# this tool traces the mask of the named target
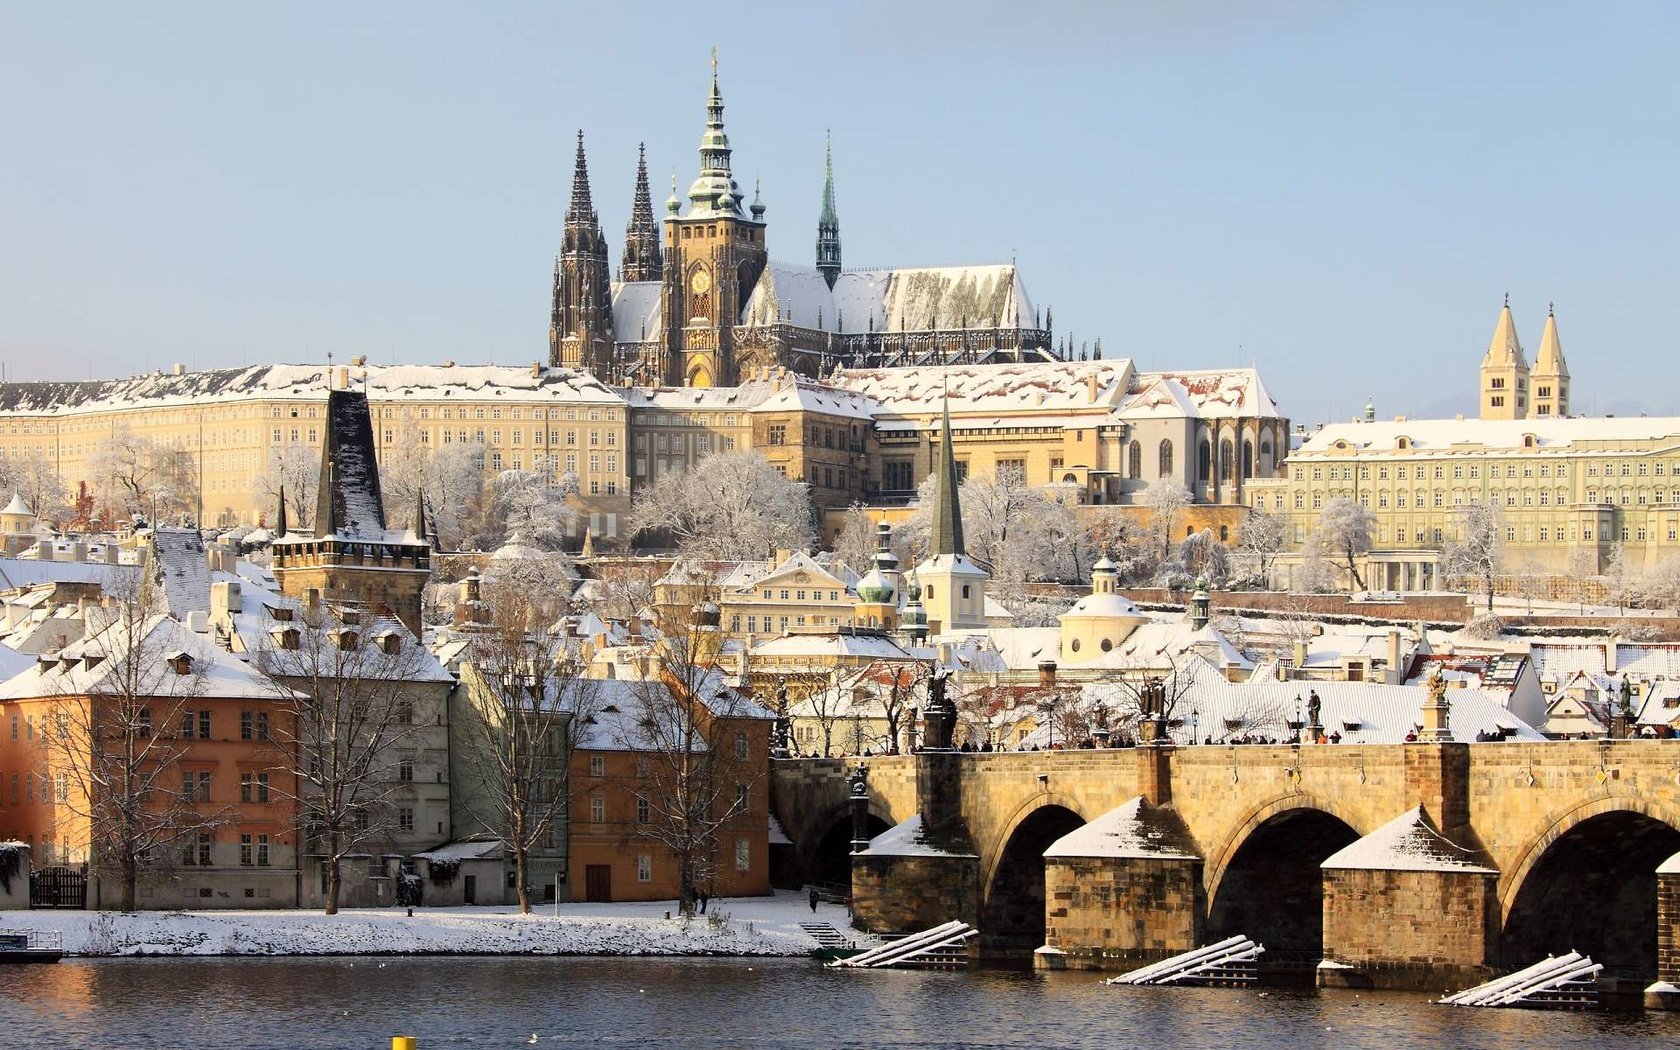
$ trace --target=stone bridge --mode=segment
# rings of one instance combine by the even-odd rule
[[[1122,969],[1240,931],[1266,944],[1272,965],[1316,968],[1320,982],[1433,989],[1474,981],[1572,948],[1593,955],[1624,988],[1658,979],[1680,984],[1680,741],[1619,740],[1533,743],[1171,747],[980,754],[937,752],[869,759],[867,803],[853,806],[841,760],[786,760],[775,763],[772,796],[800,872],[810,878],[851,879],[856,922],[867,930],[901,932],[960,917],[980,926],[982,955],[1034,957],[1039,965]],[[851,855],[855,808],[871,848]]]

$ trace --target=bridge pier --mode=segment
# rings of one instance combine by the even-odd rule
[[[1317,973],[1320,986],[1444,990],[1477,985],[1494,976],[1501,920],[1497,891],[1498,872],[1477,862],[1475,854],[1439,835],[1421,805],[1329,857],[1323,864],[1323,960]]]
[[[1130,969],[1195,948],[1202,943],[1207,910],[1201,857],[1197,856],[1175,815],[1149,805],[1149,800],[1141,796],[1062,837],[1045,851],[1045,949],[1034,954],[1034,967],[1046,969]]]
[[[1648,1009],[1680,1010],[1680,854],[1676,854],[1657,868],[1657,981],[1645,991],[1644,1004]]]
[[[974,852],[962,809],[963,756],[959,751],[930,749],[915,755],[916,790],[919,809],[916,815],[871,840],[866,850],[852,854],[853,921],[856,927],[870,933],[905,933],[927,929],[956,919],[977,925],[982,889],[978,854]]]

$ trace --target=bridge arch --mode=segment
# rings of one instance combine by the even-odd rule
[[[1501,930],[1500,961],[1506,968],[1527,965],[1548,955],[1578,949],[1603,965],[1607,976],[1649,981],[1656,974],[1657,950],[1656,866],[1680,851],[1680,812],[1657,801],[1625,796],[1609,796],[1576,806],[1548,821],[1547,830],[1530,845],[1500,885]]]
[[[795,855],[798,870],[803,881],[849,885],[852,825],[852,803],[848,800],[828,807],[809,820],[797,843]],[[868,834],[871,839],[894,825],[884,804],[872,798],[869,805]]]
[[[1206,931],[1209,940],[1243,933],[1268,947],[1268,961],[1278,964],[1315,964],[1322,952],[1323,908],[1322,861],[1362,836],[1351,816],[1326,799],[1305,794],[1290,794],[1255,807],[1220,850],[1206,877],[1208,912]]]
[[[981,857],[982,884],[978,920],[982,956],[1024,959],[1045,942],[1045,874],[1044,851],[1058,839],[1087,822],[1074,799],[1044,790],[1023,801],[1002,825],[1003,831]]]

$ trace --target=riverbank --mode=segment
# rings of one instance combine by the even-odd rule
[[[416,908],[411,918],[403,908],[349,909],[331,917],[314,911],[85,912],[81,911],[0,911],[0,928],[60,933],[66,954],[96,956],[508,955],[513,954],[630,956],[802,956],[818,946],[800,922],[827,922],[846,934],[849,921],[844,907],[820,902],[814,916],[804,895],[783,890],[772,897],[714,899],[705,914],[686,921],[677,916],[676,902],[576,903],[539,907],[533,914],[521,916],[515,907]]]

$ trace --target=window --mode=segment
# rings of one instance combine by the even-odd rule
[[[738,872],[749,872],[751,865],[751,858],[750,841],[746,839],[735,839],[735,867]]]
[[[736,760],[745,761],[749,756],[749,743],[747,734],[744,732],[736,732],[734,739],[734,752]]]
[[[777,423],[768,426],[768,430],[767,443],[772,446],[786,445],[786,428],[785,424]]]
[[[1171,440],[1164,440],[1159,444],[1158,455],[1158,477],[1163,478],[1169,477],[1173,474],[1174,460],[1173,446]]]
[[[213,861],[212,854],[213,836],[207,832],[200,832],[183,840],[181,860],[184,866],[211,866]]]
[[[405,832],[413,832],[415,828],[415,810],[411,807],[399,807],[397,811],[399,830]]]
[[[194,737],[196,727],[196,735],[202,739],[209,739],[211,735],[211,712],[207,710],[195,711],[185,709],[182,713],[180,735],[183,739],[190,739]]]
[[[55,798],[58,803],[67,803],[69,796],[69,783],[68,772],[58,772],[55,776],[54,786]]]
[[[642,797],[637,799],[636,806],[636,817],[637,823],[642,824],[650,823],[651,819],[651,808],[648,798]]]
[[[647,883],[652,881],[652,870],[651,855],[641,854],[636,856],[636,872],[638,882]]]
[[[590,821],[594,823],[602,823],[606,821],[605,808],[605,802],[604,797],[597,795],[592,797],[591,796],[589,809],[590,815]]]
[[[589,758],[589,775],[592,777],[600,777],[604,776],[604,756],[600,755],[591,755]]]
[[[241,802],[246,803],[256,802],[265,803],[270,801],[270,792],[269,773],[241,773]]]
[[[183,802],[211,802],[211,773],[206,771],[195,772],[191,771],[182,771],[182,781],[181,798]]]
[[[399,762],[398,769],[398,780],[402,782],[412,782],[414,779],[414,766],[412,760],[405,759]]]

